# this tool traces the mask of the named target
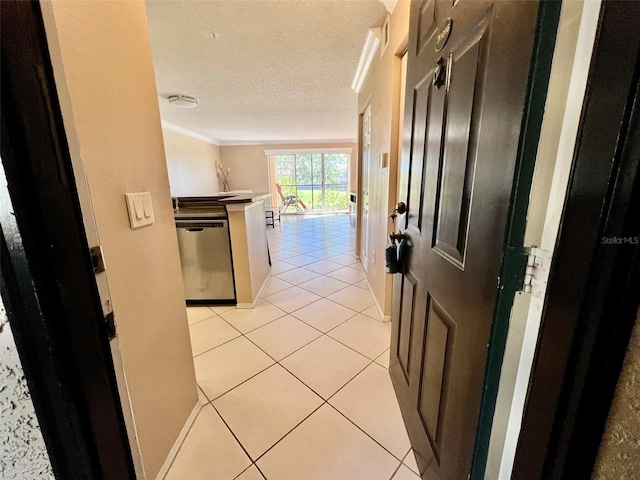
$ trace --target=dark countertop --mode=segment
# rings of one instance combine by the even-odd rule
[[[245,193],[222,192],[204,196],[186,196],[176,197],[180,205],[189,206],[206,205],[210,205],[212,202],[218,205],[245,203],[249,203],[261,200],[270,197],[271,193]]]
[[[226,198],[220,199],[220,203],[224,205],[228,204],[245,203],[249,203],[265,199],[270,197],[272,195],[269,193],[259,193],[225,193],[220,195],[227,196],[232,195]]]

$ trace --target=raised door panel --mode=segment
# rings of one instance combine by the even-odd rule
[[[443,154],[441,159],[442,171],[437,187],[436,226],[434,230],[433,246],[435,250],[459,268],[464,269],[472,195],[473,191],[476,161],[479,120],[482,104],[482,86],[486,66],[485,55],[481,54],[484,35],[473,32],[469,39],[449,55],[449,72]]]

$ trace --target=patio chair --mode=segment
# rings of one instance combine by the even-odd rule
[[[297,209],[296,210],[302,213],[308,211],[308,209],[304,202],[296,195],[292,195],[284,196],[280,185],[276,182],[276,188],[279,196],[281,200],[280,212],[283,213],[287,210],[288,207],[293,206]]]

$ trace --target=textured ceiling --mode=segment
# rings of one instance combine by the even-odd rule
[[[162,120],[227,144],[255,142],[353,140],[357,137],[357,96],[350,88],[368,28],[382,25],[386,14],[385,6],[378,0],[246,0],[170,1],[148,0],[146,4]],[[168,105],[167,97],[173,94],[186,94],[200,99],[199,107],[192,109],[180,109]]]

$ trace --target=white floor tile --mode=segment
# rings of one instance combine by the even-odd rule
[[[373,296],[367,291],[351,285],[348,287],[328,296],[327,298],[344,306],[360,312],[365,309],[374,304]]]
[[[200,387],[198,386],[197,390],[198,392],[198,398],[200,402],[203,405],[205,405],[210,402]]]
[[[216,314],[208,307],[206,306],[190,306],[186,307],[188,320],[188,324],[191,325],[212,317]]]
[[[301,288],[295,286],[291,288],[266,297],[264,299],[284,311],[290,313],[295,311],[303,307],[320,299],[321,297]]]
[[[390,347],[390,326],[360,314],[358,314],[327,333],[328,335],[373,360],[374,360]]]
[[[394,476],[392,480],[418,480],[421,478],[417,474],[413,472],[407,467],[403,463],[400,467]]]
[[[354,242],[350,242],[343,244],[339,244],[332,247],[334,251],[346,254],[349,254],[354,255],[355,249]]]
[[[219,315],[227,311],[232,310],[236,308],[235,305],[208,305],[208,309],[209,308],[215,313]]]
[[[308,255],[313,257],[319,260],[325,260],[335,256],[339,254],[338,252],[332,251],[328,249],[322,247],[317,250],[310,252]]]
[[[369,290],[368,284],[367,284],[366,280],[362,280],[360,281],[353,284],[353,285],[360,288],[367,290]]]
[[[243,337],[239,337],[199,356],[194,359],[194,363],[197,382],[209,399],[214,399],[273,364],[273,360],[247,339]]]
[[[294,252],[299,255],[308,253],[315,250],[315,248],[314,247],[309,245],[305,242],[303,244],[299,245],[296,247],[292,248],[292,252]],[[300,240],[304,241],[305,237],[301,237]],[[308,237],[306,238],[310,238],[312,237]]]
[[[375,363],[370,365],[330,399],[329,403],[366,432],[400,460],[405,456],[410,444],[388,371]]]
[[[356,270],[364,272],[364,269],[362,265],[359,261],[355,261],[357,262],[349,265],[348,266],[349,268],[356,269]]]
[[[205,405],[201,410],[184,441],[166,477],[167,480],[229,480],[234,478],[252,463],[213,408],[209,405]]]
[[[222,313],[221,317],[242,333],[246,333],[285,315],[287,313],[264,300],[259,300],[253,309],[236,309]]]
[[[314,257],[309,255],[302,254],[304,255],[300,255],[293,257],[291,257],[286,259],[287,263],[290,263],[299,267],[302,266],[312,263],[316,262],[318,260]]]
[[[358,314],[355,311],[326,299],[322,299],[292,313],[292,315],[319,330],[325,333]]]
[[[351,254],[342,253],[332,257],[331,261],[335,263],[339,263],[345,266],[347,266],[356,263],[356,261],[355,256]]]
[[[289,288],[293,285],[275,276],[271,276],[268,281],[263,290],[261,295],[262,297],[270,295]]]
[[[264,477],[260,474],[259,470],[254,466],[256,465],[252,465],[251,467],[246,470],[239,476],[234,480],[264,480]]]
[[[277,275],[284,272],[292,269],[297,268],[296,265],[283,261],[273,261],[271,267],[270,271],[272,276]]]
[[[290,315],[287,315],[249,333],[246,336],[274,359],[280,360],[295,351],[312,341],[321,335],[319,331]]]
[[[327,399],[337,391],[369,364],[370,360],[347,347],[326,336],[322,336],[299,350],[283,360],[281,364],[322,397]]]
[[[329,273],[327,275],[333,278],[349,283],[355,283],[364,280],[366,277],[366,272],[358,270],[347,266]]]
[[[306,265],[305,268],[320,274],[324,275],[330,272],[343,268],[343,266],[337,263],[334,263],[328,260],[319,260],[319,261]]]
[[[388,480],[400,462],[392,456],[341,415],[328,405],[324,405],[262,457],[257,464],[268,480]]]
[[[383,321],[378,310],[376,306],[375,305],[371,305],[371,306],[362,311],[361,313],[374,319],[379,321]]]
[[[327,296],[349,286],[349,284],[336,279],[330,278],[326,276],[319,276],[318,278],[299,284],[298,286],[304,289],[321,296]]]
[[[311,280],[320,276],[319,274],[306,269],[307,268],[297,268],[280,274],[276,277],[287,282],[293,285],[298,285],[307,281]]]
[[[214,405],[254,461],[322,404],[322,399],[279,365],[275,365],[215,401]],[[294,458],[290,458],[288,464],[295,463]]]
[[[189,330],[190,334],[193,356],[197,356],[230,340],[239,336],[240,333],[219,316],[214,314],[214,316],[190,326]]]
[[[419,474],[419,470],[415,457],[414,453],[412,449],[411,448],[407,455],[403,461],[403,463],[411,469],[414,473]]]
[[[390,357],[390,351],[389,349],[384,352],[378,357],[375,360],[376,363],[382,366],[388,370],[389,369]]]

